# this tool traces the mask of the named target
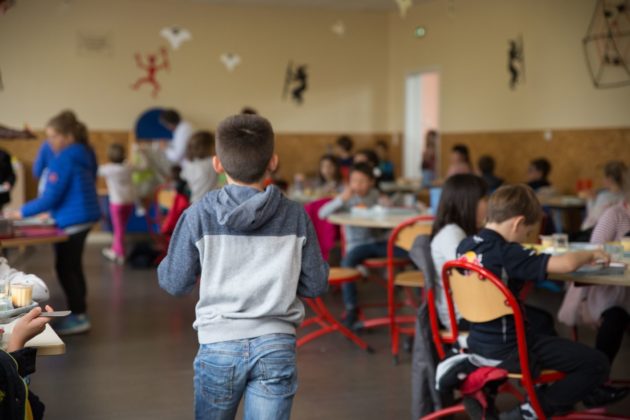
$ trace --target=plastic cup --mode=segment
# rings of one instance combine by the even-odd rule
[[[557,233],[552,235],[552,239],[554,250],[555,251],[560,253],[563,252],[567,252],[569,248],[568,234],[558,233]]]
[[[11,284],[11,295],[13,306],[17,307],[21,307],[30,305],[32,301],[32,296],[33,286],[24,284]]]
[[[541,243],[541,245],[542,249],[546,249],[551,247],[554,246],[553,239],[554,238],[550,235],[541,235],[539,236]]]
[[[615,262],[619,262],[623,260],[624,256],[624,248],[621,242],[610,242],[605,244],[604,251],[610,255],[611,261]]]

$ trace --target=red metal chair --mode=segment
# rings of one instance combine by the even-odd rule
[[[319,297],[311,299],[303,299],[313,311],[315,315],[304,320],[299,328],[305,328],[312,325],[318,325],[320,328],[301,337],[297,341],[297,348],[319,337],[329,333],[337,331],[353,342],[362,349],[371,353],[374,351],[370,346],[342,324],[330,313],[323,300]],[[358,270],[349,268],[331,268],[329,275],[329,285],[340,285],[346,282],[351,282],[359,279],[363,276]]]
[[[533,378],[529,369],[528,354],[523,316],[518,301],[503,282],[495,277],[492,273],[480,266],[464,261],[451,261],[444,265],[442,275],[450,315],[454,315],[453,301],[457,306],[458,310],[462,317],[471,322],[487,322],[508,315],[513,315],[515,324],[517,336],[517,343],[520,359],[520,373],[511,373],[508,377],[518,380],[525,391],[531,405],[540,419],[545,418],[533,385],[555,382],[564,376],[562,372],[554,371],[543,371],[537,378]],[[600,409],[577,413],[572,413],[564,416],[554,417],[560,419],[626,419],[630,418],[604,413]],[[437,412],[425,417],[425,420],[437,419],[458,412],[466,411],[461,404]],[[457,324],[452,322],[452,332],[457,336]]]
[[[301,337],[297,341],[297,346],[299,347],[326,334],[337,331],[353,342],[361,348],[369,352],[373,351],[367,344],[337,320],[330,312],[322,299],[319,297],[311,299],[304,299],[304,301],[311,309],[314,313],[314,315],[304,320],[300,326],[300,330],[316,324],[320,328]],[[331,224],[325,220],[319,219],[318,214],[319,209],[328,202],[331,198],[325,198],[305,204],[305,209],[312,222],[318,238],[321,252],[324,259],[328,259],[330,251],[334,245],[338,230],[336,226]],[[331,286],[338,286],[344,283],[349,282],[356,281],[362,278],[362,274],[357,269],[343,268],[330,268],[328,281]]]

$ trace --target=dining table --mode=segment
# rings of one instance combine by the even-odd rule
[[[68,235],[62,230],[51,223],[34,221],[30,224],[29,221],[14,222],[14,230],[12,235],[8,237],[0,238],[0,249],[5,248],[18,248],[22,247],[63,242],[68,240]],[[46,324],[44,331],[34,337],[26,343],[26,347],[35,347],[38,351],[38,355],[59,355],[65,353],[65,344],[49,324]],[[4,330],[2,337],[1,346],[5,348],[15,325],[19,318],[13,318],[8,323],[0,324],[0,328]]]
[[[424,215],[421,212],[411,208],[380,208],[374,209],[374,207],[367,209],[355,209],[351,212],[344,212],[334,213],[326,218],[330,223],[343,226],[349,226],[371,228],[392,229],[399,225],[403,222],[413,217]],[[432,223],[431,219],[426,221],[421,222],[430,227]]]

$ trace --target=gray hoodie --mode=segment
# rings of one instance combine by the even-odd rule
[[[285,198],[278,189],[272,186],[261,192],[253,188],[234,185],[229,185],[221,189],[210,192],[184,212],[177,224],[169,246],[168,254],[158,267],[159,285],[173,296],[192,292],[200,275],[200,297],[196,307],[196,319],[193,326],[197,329],[199,342],[203,344],[254,337],[274,333],[295,334],[295,329],[304,318],[304,306],[297,296],[315,297],[327,292],[328,265],[322,258],[314,228],[302,206]]]

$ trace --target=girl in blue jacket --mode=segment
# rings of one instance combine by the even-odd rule
[[[84,124],[80,122],[72,112],[66,111],[52,118],[47,125],[46,132],[54,156],[48,163],[48,172],[46,176],[46,186],[40,197],[25,204],[21,209],[19,217],[28,217],[49,211],[59,227],[69,235],[68,241],[55,244],[55,265],[57,276],[66,295],[68,306],[72,314],[54,327],[59,334],[76,334],[86,332],[90,329],[90,322],[86,315],[86,283],[82,265],[82,257],[86,238],[91,227],[100,218],[100,212],[95,184],[96,162],[94,153],[88,143],[87,130]]]

